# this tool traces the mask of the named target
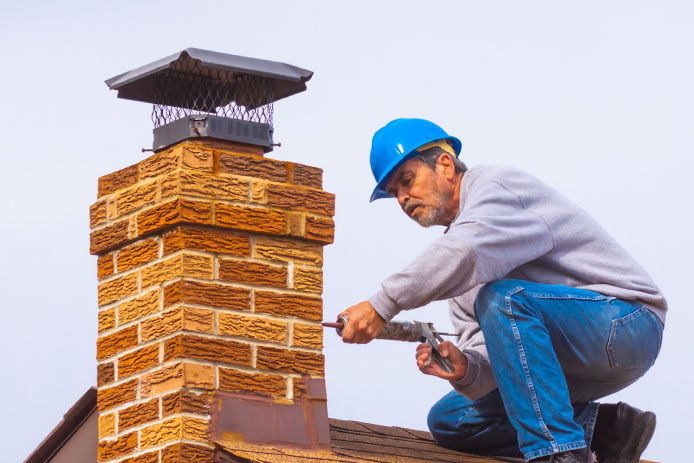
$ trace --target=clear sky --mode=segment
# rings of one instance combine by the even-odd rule
[[[96,301],[96,258],[89,255],[88,207],[96,200],[97,178],[143,159],[140,149],[152,145],[150,105],[117,99],[102,80],[189,47],[287,62],[316,72],[306,91],[275,105],[275,140],[283,144],[269,156],[324,168],[325,189],[337,194],[336,241],[326,249],[324,301],[327,319],[376,291],[381,280],[413,259],[442,229],[423,230],[404,216],[394,201],[367,202],[374,183],[367,163],[371,134],[391,118],[407,116],[430,118],[463,140],[463,159],[467,164],[498,163],[523,168],[556,188],[591,213],[646,268],[668,298],[670,307],[660,359],[643,379],[608,400],[623,400],[658,413],[658,428],[645,457],[665,462],[690,461],[693,406],[691,399],[694,312],[689,294],[694,256],[693,209],[694,45],[694,7],[689,1],[411,1],[289,2],[181,1],[29,1],[4,3],[0,17],[0,35],[3,45],[0,78],[1,223],[0,298],[2,308],[0,453],[4,462],[24,459],[95,379]],[[449,389],[445,381],[421,375],[414,364],[414,345],[376,341],[366,346],[343,345],[334,334],[326,332],[328,404],[331,417],[423,429],[428,408]],[[398,317],[434,321],[442,329],[449,327],[446,303],[438,303]]]

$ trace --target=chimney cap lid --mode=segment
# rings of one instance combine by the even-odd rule
[[[182,51],[124,73],[115,76],[105,81],[110,89],[118,91],[118,97],[133,100],[151,103],[155,103],[155,86],[154,82],[157,76],[166,73],[175,62],[189,59],[198,60],[205,68],[225,70],[240,74],[254,75],[270,78],[273,82],[273,102],[303,91],[307,88],[305,84],[312,76],[314,72],[284,63],[217,52],[194,48],[188,48]]]

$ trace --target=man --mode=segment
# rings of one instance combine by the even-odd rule
[[[442,398],[432,409],[427,422],[438,444],[474,453],[507,456],[524,456],[527,462],[592,462],[594,450],[600,463],[637,462],[655,429],[655,415],[623,404],[599,404],[593,401],[622,389],[642,376],[655,361],[661,344],[667,302],[645,271],[584,211],[529,174],[516,169],[494,166],[477,166],[468,170],[458,158],[462,144],[435,124],[421,119],[396,119],[374,134],[371,152],[371,165],[377,184],[371,199],[394,196],[405,213],[423,226],[442,225],[448,229],[410,265],[385,280],[378,294],[343,311],[349,321],[343,332],[344,342],[365,343],[374,338],[397,313],[443,299],[449,300],[451,321],[459,334],[457,345],[445,341],[439,350],[454,366],[454,373],[446,373],[433,362],[427,362],[431,351],[424,343],[417,348],[417,365],[422,372],[449,380],[455,390]]]

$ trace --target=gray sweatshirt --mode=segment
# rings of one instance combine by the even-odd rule
[[[423,306],[435,300],[448,299],[453,326],[460,334],[458,345],[469,361],[468,375],[452,385],[463,395],[474,401],[496,388],[482,332],[474,314],[473,304],[478,291],[483,284],[501,279],[517,279],[548,284],[558,284],[595,291],[605,295],[642,303],[664,322],[668,303],[644,269],[588,214],[556,191],[529,174],[517,169],[502,166],[480,165],[470,169],[462,178],[458,214],[443,235],[426,248],[424,252],[403,270],[387,278],[382,284],[382,289],[368,300],[387,322],[401,311]]]

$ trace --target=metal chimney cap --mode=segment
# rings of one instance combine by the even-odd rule
[[[188,48],[175,54],[113,77],[105,81],[109,88],[118,91],[118,98],[127,99],[157,104],[162,102],[156,101],[156,89],[155,80],[165,78],[171,69],[176,67],[174,63],[179,63],[191,60],[197,60],[200,65],[196,67],[198,73],[202,72],[207,76],[215,75],[214,70],[230,71],[234,74],[260,76],[268,78],[272,86],[272,96],[261,104],[267,104],[306,90],[305,83],[312,77],[313,72],[289,64],[222,53],[194,48]]]

